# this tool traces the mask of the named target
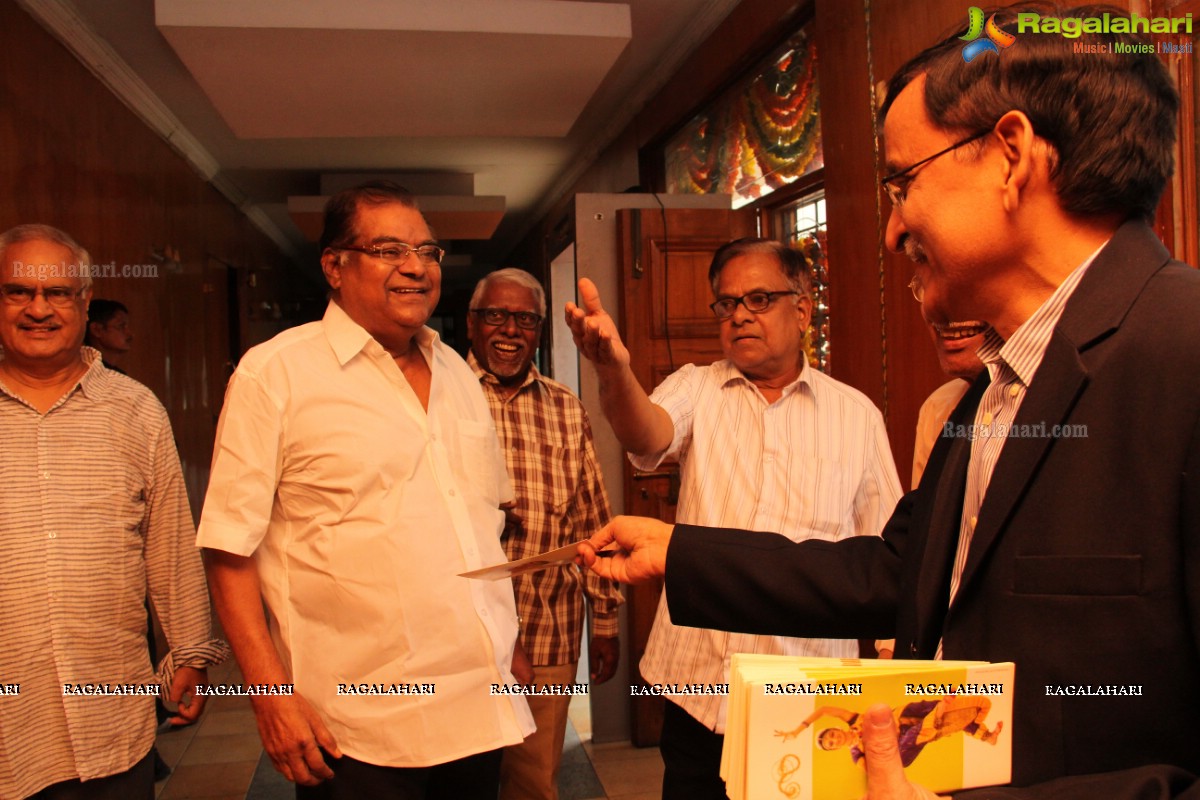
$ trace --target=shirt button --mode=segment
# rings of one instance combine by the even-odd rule
[[[1017,397],[1020,392],[1020,385],[1014,384],[1009,388],[1009,393],[1010,397]]]
[[[48,532],[48,538],[50,539],[54,539],[57,537],[57,533],[55,531],[52,531]]]
[[[50,473],[49,471],[44,471],[46,472],[43,472],[42,476],[45,480],[50,478]]]
[[[986,426],[987,425],[991,425],[993,418],[992,414],[989,412],[985,413],[982,419],[982,424]]]
[[[977,516],[972,516],[969,520],[969,524],[972,529],[976,528],[977,522]]]

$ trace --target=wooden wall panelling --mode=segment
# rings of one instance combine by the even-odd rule
[[[211,458],[214,407],[226,380],[225,363],[209,355],[217,331],[228,331],[229,309],[218,292],[205,303],[209,252],[226,252],[231,263],[253,262],[279,276],[286,274],[286,261],[271,242],[89,73],[64,47],[10,0],[0,0],[0,179],[8,190],[0,195],[0,231],[21,223],[42,222],[67,230],[88,249],[96,263],[113,264],[119,275],[96,280],[96,296],[117,298],[130,308],[135,341],[123,367],[157,394],[171,417],[196,514]],[[267,283],[282,294],[287,282],[281,278]],[[166,257],[165,248],[178,253],[177,263]]]
[[[885,369],[888,399],[888,432],[902,485],[909,486],[916,423],[920,406],[928,395],[948,379],[940,370],[929,334],[917,304],[907,286],[913,274],[913,266],[908,257],[887,252],[885,247],[883,260]],[[886,82],[899,67],[921,50],[939,40],[955,26],[966,22],[966,8],[957,0],[937,0],[916,4],[902,0],[872,0],[871,5],[871,54],[874,70],[873,80]],[[883,145],[880,141],[880,164],[873,189],[879,197],[883,214],[879,236],[883,235],[892,207],[878,188],[877,179],[882,173]],[[882,101],[882,88],[877,101]]]
[[[1192,35],[1182,33],[1168,38],[1173,44],[1192,47],[1192,52],[1165,53],[1159,54],[1176,80],[1180,96],[1180,104],[1175,173],[1159,206],[1155,229],[1175,258],[1200,267],[1200,146],[1200,127],[1197,123],[1196,111],[1200,101],[1200,64],[1194,51],[1200,44],[1200,27],[1194,26]],[[1182,18],[1189,14],[1200,20],[1200,0],[1153,0],[1152,16],[1168,16]]]
[[[821,97],[821,116],[830,281],[832,375],[866,393],[878,406],[883,407],[883,391],[879,262],[880,240],[880,205],[876,180],[874,119],[870,100],[871,82],[868,70],[865,4],[817,0],[815,24]]]
[[[830,284],[832,371],[835,377],[867,393],[885,413],[889,438],[902,484],[908,486],[917,408],[942,379],[918,310],[906,286],[912,271],[907,259],[886,253],[882,238],[891,208],[878,186],[883,154],[876,128],[872,87],[931,40],[929,20],[937,1],[915,10],[911,3],[870,1],[859,3],[817,0],[815,17],[822,99],[822,135],[825,151],[825,192],[827,213]]]

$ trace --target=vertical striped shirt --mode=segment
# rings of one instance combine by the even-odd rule
[[[865,395],[805,365],[800,377],[783,390],[782,397],[769,405],[758,389],[727,360],[703,368],[688,364],[670,376],[654,392],[650,400],[667,411],[674,424],[674,439],[664,452],[646,457],[629,457],[636,468],[649,470],[670,459],[681,463],[681,491],[676,520],[684,523],[779,533],[795,541],[810,539],[837,540],[858,535],[878,535],[902,494],[881,413]],[[759,653],[838,657],[857,656],[857,641],[762,636],[675,626],[671,621],[663,594],[640,670],[648,683],[728,683],[732,653]],[[691,695],[671,698],[710,729],[723,733],[727,705],[723,696]]]
[[[579,399],[561,384],[542,375],[533,364],[517,392],[510,397],[494,375],[481,368],[472,351],[467,360],[479,378],[495,423],[514,489],[520,526],[506,528],[502,542],[509,560],[531,556],[590,537],[610,519],[609,503],[597,460],[589,420]],[[584,594],[592,611],[592,635],[611,638],[618,635],[617,609],[622,599],[616,584],[589,571],[585,577],[575,565],[513,577],[518,612],[522,619],[521,643],[534,666],[567,664],[578,660],[585,616]]]
[[[144,600],[148,592],[171,646],[166,672],[181,666],[203,668],[221,661],[228,652],[223,642],[212,639],[209,602],[179,461],[167,414],[148,388],[102,366],[96,350],[82,349],[89,368],[78,384],[43,415],[0,381],[0,437],[6,453],[0,464],[0,560],[5,574],[0,586],[0,684],[19,684],[19,695],[0,695],[0,798],[23,798],[51,784],[70,779],[92,779],[127,771],[152,748],[156,725],[153,696],[68,695],[63,685],[160,683],[165,697],[172,675],[156,675],[148,654]]]

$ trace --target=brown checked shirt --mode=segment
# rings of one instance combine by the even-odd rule
[[[534,365],[516,394],[506,397],[497,379],[480,367],[472,352],[467,361],[479,377],[495,423],[514,488],[520,525],[506,528],[502,542],[509,560],[527,557],[589,537],[610,520],[610,509],[594,448],[590,424],[582,404],[565,386],[540,374]],[[615,637],[618,632],[617,610],[622,598],[615,584],[589,572],[585,578],[576,566],[569,566],[513,577],[521,629],[521,643],[534,666],[568,664],[578,659],[585,615],[584,594],[592,610],[592,636]]]

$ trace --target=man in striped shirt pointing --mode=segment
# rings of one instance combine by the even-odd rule
[[[811,539],[835,540],[880,532],[901,493],[881,414],[866,396],[810,367],[802,346],[813,306],[806,266],[800,254],[775,241],[741,238],[718,249],[709,271],[724,360],[708,366],[684,365],[647,396],[629,367],[629,355],[590,281],[580,281],[581,308],[568,304],[567,318],[582,353],[596,364],[605,415],[637,468],[651,471],[664,461],[680,462],[681,488],[677,522],[740,527],[750,530],[779,532],[796,541]],[[738,652],[844,657],[859,655],[855,640],[805,639],[741,634],[674,625],[663,596],[640,668],[647,683],[727,684],[729,656]],[[663,798],[692,800],[725,798],[719,767],[727,704],[724,696],[705,694],[675,696],[667,701],[660,746],[665,764]]]

